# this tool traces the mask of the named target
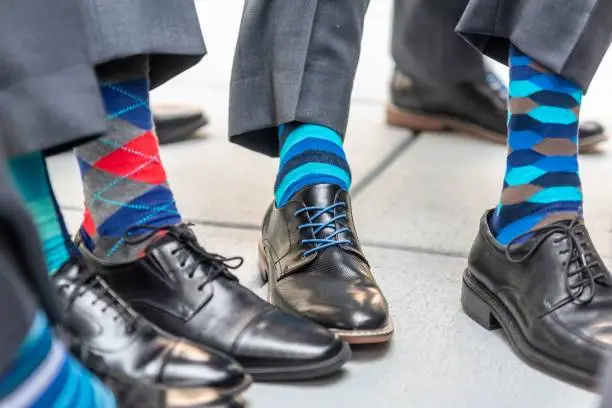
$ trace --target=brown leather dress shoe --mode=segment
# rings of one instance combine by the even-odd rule
[[[503,83],[491,72],[478,81],[454,84],[443,88],[420,83],[396,70],[391,85],[391,100],[387,108],[387,121],[390,125],[402,127],[415,131],[452,131],[490,140],[497,143],[506,144],[507,134],[506,126],[508,114],[507,109],[508,93]],[[579,123],[579,147],[581,152],[590,152],[609,138],[602,125],[596,122],[590,121]]]

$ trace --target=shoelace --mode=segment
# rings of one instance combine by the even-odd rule
[[[300,241],[300,245],[311,244],[315,246],[303,252],[301,256],[305,257],[311,254],[333,246],[344,245],[352,245],[352,241],[345,239],[335,239],[336,236],[350,230],[345,227],[338,228],[338,222],[348,218],[344,210],[347,206],[345,202],[339,202],[326,207],[317,207],[315,206],[305,207],[296,211],[293,215],[296,217],[304,213],[307,215],[309,222],[299,225],[298,228],[300,231],[306,229],[311,229],[312,239],[304,239]],[[318,237],[319,233],[329,227],[335,230],[323,238]],[[319,218],[328,213],[333,217],[324,222],[316,222]],[[337,209],[342,209],[337,215]]]
[[[485,80],[491,89],[498,94],[498,96],[505,100],[508,100],[509,96],[508,88],[506,86],[498,76],[492,72],[487,72],[485,75]]]
[[[554,310],[570,302],[586,305],[593,300],[597,284],[609,286],[606,276],[604,269],[600,267],[600,272],[595,273],[592,268],[596,266],[601,266],[594,255],[586,247],[586,242],[581,243],[579,237],[585,233],[578,221],[581,216],[577,216],[568,225],[557,223],[548,225],[532,230],[513,239],[506,248],[506,258],[511,262],[520,263],[529,258],[548,237],[556,233],[563,235],[552,242],[558,243],[564,240],[568,240],[568,248],[559,252],[562,254],[570,254],[568,259],[564,262],[565,288],[569,298],[560,304],[553,307]],[[524,255],[516,257],[512,254],[513,246],[517,245],[522,239],[532,235],[537,236],[536,240]],[[572,284],[571,280],[575,275],[580,275],[578,280]],[[577,267],[574,272],[570,272],[571,265],[576,263]],[[582,296],[588,289],[588,296]]]
[[[101,310],[104,313],[111,308],[118,313],[113,318],[114,322],[120,319],[124,322],[127,332],[134,332],[138,326],[139,319],[125,304],[112,293],[109,290],[101,280],[97,273],[92,271],[79,259],[77,261],[80,272],[75,279],[70,279],[70,283],[66,283],[60,286],[60,289],[65,289],[72,285],[76,286],[75,290],[69,295],[67,309],[71,308],[76,300],[81,297],[86,293],[90,291],[95,294],[95,298],[92,302],[92,306],[99,302],[105,302]]]
[[[189,278],[193,279],[197,270],[201,265],[205,278],[197,286],[198,290],[202,291],[206,284],[222,276],[232,280],[239,280],[228,270],[235,270],[242,266],[244,261],[242,257],[224,257],[218,254],[208,252],[198,243],[196,237],[187,229],[182,229],[173,225],[157,227],[140,225],[127,230],[125,237],[125,242],[131,244],[138,244],[161,232],[166,232],[175,239],[180,245],[170,253],[177,257],[180,267],[184,268],[190,257],[196,258],[186,273]],[[133,230],[150,230],[150,232],[136,237],[130,235]],[[190,227],[194,224],[184,224],[185,227]]]

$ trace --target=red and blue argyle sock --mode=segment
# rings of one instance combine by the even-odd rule
[[[141,226],[154,227],[179,224],[181,220],[172,192],[168,185],[165,171],[160,158],[158,141],[154,132],[149,102],[149,86],[146,62],[131,67],[132,72],[125,71],[100,77],[100,87],[109,123],[109,130],[103,137],[77,148],[76,153],[83,180],[86,209],[80,235],[88,249],[98,256],[115,261],[124,261],[136,258],[148,242],[141,242],[137,245],[129,244],[130,238],[150,232]]]

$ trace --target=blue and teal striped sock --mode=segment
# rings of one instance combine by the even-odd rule
[[[75,253],[74,245],[66,229],[62,216],[55,199],[49,179],[45,159],[41,152],[30,154],[13,158],[9,162],[9,169],[14,182],[36,225],[42,245],[49,273],[52,275],[59,270],[64,263]]]
[[[583,92],[578,86],[545,68],[513,46],[510,53],[510,90],[508,132],[508,150],[507,167],[501,199],[491,220],[491,225],[498,241],[504,245],[536,228],[559,221],[573,219],[581,212],[582,202],[581,184],[578,169],[578,128],[580,104]]]
[[[39,312],[35,317],[34,321],[16,356],[0,375],[0,407],[41,408],[72,408],[76,407],[99,408],[116,408],[117,404],[113,395],[101,382],[76,361],[61,342],[54,336],[47,320],[43,313]]]
[[[350,189],[351,179],[350,170],[343,147],[343,140],[340,134],[329,128],[317,125],[294,122],[279,126],[280,150],[280,164],[275,185],[275,199],[277,207],[283,206],[298,192],[306,187],[318,184],[334,184],[345,190]]]

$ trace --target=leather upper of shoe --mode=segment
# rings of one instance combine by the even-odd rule
[[[585,139],[603,134],[605,130],[602,124],[594,121],[581,121],[579,127],[579,135],[580,139]]]
[[[148,246],[144,256],[136,261],[123,264],[110,264],[102,262],[83,250],[92,266],[102,273],[109,284],[124,300],[145,317],[163,329],[191,340],[229,353],[248,368],[257,365],[292,365],[324,360],[339,353],[343,346],[342,342],[326,329],[306,320],[290,315],[269,304],[241,284],[229,270],[240,266],[242,258],[226,258],[208,252],[198,244],[196,237],[187,225],[165,227],[165,235]]]
[[[612,345],[612,277],[594,246],[582,219],[578,218],[572,221],[563,221],[540,228],[526,242],[503,247],[498,244],[488,227],[488,213],[481,220],[479,233],[473,246],[468,261],[468,268],[471,274],[497,296],[514,316],[531,345],[570,364],[589,370],[595,369],[605,349]]]
[[[262,242],[268,264],[270,279],[275,279],[272,295],[275,304],[284,309],[308,318],[330,328],[349,330],[368,330],[382,328],[388,320],[388,307],[387,302],[372,276],[369,265],[363,253],[354,227],[349,194],[335,185],[319,184],[304,189],[296,194],[287,204],[280,208],[270,207],[264,218],[262,234]]]
[[[439,86],[420,83],[396,70],[391,83],[391,99],[394,105],[411,111],[429,114],[455,117],[462,120],[478,125],[505,137],[506,131],[508,93],[502,82],[492,73],[488,73],[482,78],[476,81]]]
[[[242,382],[245,378],[241,367],[228,357],[213,351],[204,349],[162,333],[139,317],[137,313],[119,299],[99,276],[88,271],[86,266],[77,261],[71,260],[51,278],[66,312],[63,329],[75,354],[89,367],[99,372],[122,378],[134,379],[142,383],[166,387],[187,388],[195,387],[230,386]]]

